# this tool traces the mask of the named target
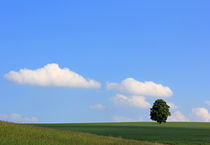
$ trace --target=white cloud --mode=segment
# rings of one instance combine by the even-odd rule
[[[126,105],[135,107],[144,108],[148,108],[152,106],[147,102],[143,96],[130,96],[128,97],[124,95],[118,94],[112,98],[112,100],[115,104],[120,105]]]
[[[100,110],[104,110],[105,108],[106,107],[101,104],[93,104],[95,105],[90,105],[89,108],[91,109]]]
[[[183,121],[190,121],[179,111],[175,111],[177,112],[172,113],[172,115],[168,117],[168,121],[176,121],[174,122],[178,121],[180,122]]]
[[[210,101],[205,101],[206,104],[210,106]]]
[[[160,84],[157,84],[151,81],[141,82],[136,80],[132,78],[128,78],[124,80],[119,84],[120,83],[107,83],[107,89],[112,90],[116,90],[129,93],[135,95],[149,96],[154,97],[162,97],[164,98],[172,96],[173,94],[172,90],[168,87],[164,86]]]
[[[200,121],[209,122],[210,120],[210,114],[206,108],[193,108],[192,110],[192,114],[193,114],[195,118],[193,119],[196,119]]]
[[[38,118],[34,117],[28,118],[30,117],[24,117],[16,113],[14,113],[9,115],[7,114],[0,114],[0,120],[8,121],[13,122],[25,123],[28,122],[28,123],[31,122],[38,122]]]
[[[90,79],[86,79],[82,76],[72,71],[67,68],[60,68],[58,64],[52,63],[53,64],[48,64],[41,68],[34,70],[23,68],[25,69],[20,69],[19,72],[11,71],[3,76],[7,79],[15,82],[21,84],[26,84],[44,86],[56,86],[63,87],[82,88],[100,88],[100,83],[94,80]]]
[[[178,109],[178,107],[174,104],[170,102],[167,102],[167,105],[170,106],[170,109]]]

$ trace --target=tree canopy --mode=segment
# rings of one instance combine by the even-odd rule
[[[159,99],[155,101],[151,109],[150,110],[150,114],[151,120],[157,121],[157,122],[161,124],[163,122],[165,123],[169,115],[170,116],[171,114],[169,110],[170,106],[168,106],[166,102],[164,100],[160,99]]]

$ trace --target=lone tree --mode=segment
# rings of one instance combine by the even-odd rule
[[[151,109],[150,110],[150,114],[151,120],[152,120],[156,121],[161,124],[163,122],[165,123],[167,119],[167,117],[171,115],[170,111],[169,110],[170,106],[168,106],[166,102],[164,100],[160,99],[159,99],[155,101]]]

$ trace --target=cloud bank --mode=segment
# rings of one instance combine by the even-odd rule
[[[174,104],[170,102],[167,102],[167,105],[170,106],[170,109],[178,109],[178,107]]]
[[[178,121],[179,122],[186,121],[190,121],[179,111],[175,111],[177,112],[172,113],[172,115],[168,117],[168,121],[172,121],[177,122]]]
[[[157,84],[151,81],[141,82],[136,80],[132,78],[127,78],[120,83],[116,83],[110,82],[112,83],[107,83],[106,87],[107,87],[108,90],[117,90],[123,92],[129,93],[135,95],[147,96],[156,97],[161,97],[166,98],[172,96],[173,94],[172,90],[168,87],[164,86],[160,84]]]
[[[130,106],[135,107],[146,109],[151,107],[151,105],[147,102],[143,96],[130,96],[128,97],[124,95],[118,94],[112,98],[112,100],[115,104],[120,105],[126,105]]]
[[[206,108],[193,108],[192,110],[192,114],[196,117],[194,118],[200,121],[209,122],[210,120],[210,114]]]
[[[0,120],[8,121],[12,122],[25,123],[31,123],[38,122],[38,118],[37,117],[33,117],[29,118],[30,117],[24,117],[16,113],[14,113],[9,115],[7,114],[0,114]]]
[[[113,119],[114,122],[134,122],[134,120],[130,118],[122,116],[114,116]]]
[[[21,69],[17,72],[13,71],[11,71],[4,76],[6,79],[17,83],[20,84],[25,84],[43,86],[54,86],[63,87],[82,88],[100,88],[101,84],[98,82],[94,80],[90,79],[86,79],[82,76],[72,71],[67,68],[60,68],[58,64],[52,63],[53,64],[48,64],[41,68],[34,70],[23,68],[25,69]]]
[[[137,118],[137,120],[126,117],[122,116],[113,116],[113,121],[116,122],[135,122],[144,121],[140,116],[138,120]]]

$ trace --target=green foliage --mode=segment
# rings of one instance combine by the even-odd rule
[[[107,137],[101,136],[85,133],[80,133],[76,132],[59,130],[40,127],[38,127],[27,125],[17,124],[4,122],[0,121],[0,145],[159,145],[161,144],[157,144],[143,141],[128,140],[120,138]]]
[[[84,132],[101,135],[105,136],[120,137],[127,139],[132,139],[145,141],[158,142],[173,145],[210,145],[210,123],[185,122],[168,122],[161,125],[158,124],[154,122],[125,122],[121,123],[81,123],[59,124],[35,124],[33,125],[52,128],[63,130],[70,130],[80,132]]]
[[[159,99],[155,101],[150,111],[150,115],[151,119],[152,120],[156,121],[161,124],[163,122],[165,123],[169,115],[170,116],[171,114],[169,110],[169,108],[170,108],[164,100],[160,99]]]

